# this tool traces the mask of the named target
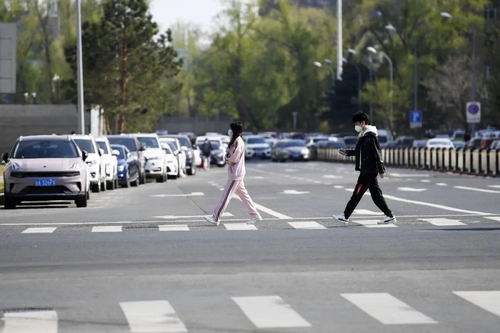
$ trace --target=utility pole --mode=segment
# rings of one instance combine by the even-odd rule
[[[83,68],[82,43],[82,30],[81,7],[81,0],[76,0],[77,36],[77,81],[78,99],[79,125],[79,130],[81,134],[85,134],[85,122],[84,105],[84,101]]]

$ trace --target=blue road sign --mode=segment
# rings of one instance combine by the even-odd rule
[[[420,110],[413,110],[409,112],[410,128],[421,128],[422,126],[422,111]]]

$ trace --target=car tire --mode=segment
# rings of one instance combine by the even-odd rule
[[[7,195],[5,195],[4,198],[4,209],[9,210],[15,209],[18,203],[17,200],[14,199]]]
[[[138,177],[135,181],[131,182],[130,183],[131,186],[134,187],[138,187],[140,184],[140,178]]]
[[[115,189],[114,184],[115,186],[114,180],[110,181],[107,181],[106,184],[107,190],[113,190]]]
[[[87,194],[83,196],[82,197],[75,200],[75,203],[78,208],[83,208],[87,207],[88,202],[87,198]]]
[[[91,186],[92,192],[97,193],[99,193],[101,190],[101,184],[99,183],[95,184],[92,184]]]
[[[161,174],[163,175],[155,180],[159,183],[163,183],[166,182],[166,178],[167,178],[165,174]]]
[[[102,192],[106,191],[107,187],[106,186],[106,181],[102,182],[101,181],[100,189],[101,187],[101,191],[104,191]]]
[[[194,163],[192,163],[190,167],[191,168],[187,170],[187,175],[188,175],[192,176],[196,174],[196,166],[195,168]]]

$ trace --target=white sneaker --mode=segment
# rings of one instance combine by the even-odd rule
[[[345,218],[345,216],[342,212],[342,214],[334,215],[331,216],[338,221],[347,225],[349,223],[349,219]]]
[[[214,225],[218,226],[220,222],[220,220],[218,221],[216,221],[214,217],[211,215],[207,216],[204,217],[205,220],[213,225]]]
[[[247,224],[252,225],[263,220],[261,216],[259,215],[258,215],[254,217],[250,220],[246,222]]]
[[[387,216],[385,217],[377,223],[380,225],[387,224],[390,222],[397,222],[396,218],[395,216],[389,217]]]

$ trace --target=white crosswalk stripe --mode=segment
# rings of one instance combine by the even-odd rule
[[[92,232],[122,232],[122,226],[96,226],[92,228]]]
[[[32,227],[24,230],[22,233],[52,233],[58,228],[56,227]]]
[[[378,222],[381,220],[375,220],[369,219],[371,220],[353,220],[354,223],[360,224],[368,228],[384,228],[397,227],[396,225],[391,223],[383,224],[379,225]]]
[[[169,302],[160,300],[160,301],[125,302],[121,302],[120,305],[125,315],[130,327],[130,332],[151,333],[149,332],[179,333],[188,332],[188,331],[182,321],[178,317],[176,312]]]
[[[189,227],[186,225],[159,225],[159,231],[190,231]]]
[[[481,308],[494,314],[500,317],[500,291],[454,291],[453,293],[458,296],[476,305]]]
[[[465,223],[459,222],[461,221],[455,219],[441,218],[425,218],[423,219],[418,219],[418,220],[427,222],[432,224],[436,226],[453,226],[466,225]]]
[[[252,230],[257,230],[256,226],[254,225],[250,225],[243,223],[225,223],[224,225],[227,230],[233,231]]]
[[[288,222],[289,225],[296,229],[327,229],[324,226],[314,221],[309,221],[311,222]]]
[[[259,296],[255,297],[232,297],[234,301],[253,324],[259,329],[266,328],[291,328],[308,327],[313,326],[303,318],[288,304],[279,296]]]
[[[23,311],[9,311],[5,312],[3,318],[0,318],[0,332],[5,333],[31,333],[35,332],[40,333],[57,333],[58,329],[58,320],[57,313],[52,310],[42,310],[38,311],[32,310]],[[3,330],[1,330],[1,322],[3,319]]]
[[[351,294],[342,294],[340,295],[374,318],[383,324],[389,325],[412,324],[433,324],[437,323],[436,321],[411,307],[388,293],[355,293]]]

